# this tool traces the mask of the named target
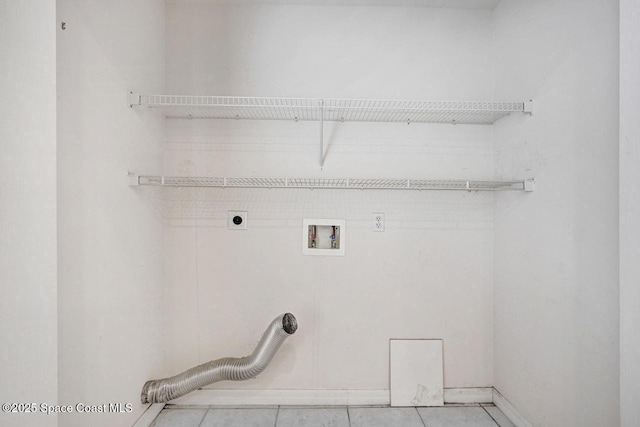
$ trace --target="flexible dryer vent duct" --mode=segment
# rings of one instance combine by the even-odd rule
[[[148,381],[142,389],[141,398],[142,403],[161,403],[175,399],[212,383],[224,380],[232,380],[237,381],[250,379],[255,377],[265,369],[270,362],[285,339],[297,331],[297,320],[290,312],[275,318],[264,333],[259,343],[251,355],[240,358],[223,358],[211,361],[200,365],[175,376],[163,379]]]

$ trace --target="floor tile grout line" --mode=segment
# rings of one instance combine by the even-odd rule
[[[494,423],[493,425],[498,427],[502,427],[502,426],[487,408],[490,407],[496,407],[492,405],[490,406],[481,404],[479,405]],[[196,427],[204,427],[204,420],[207,419],[208,414],[214,410],[215,408],[211,406],[207,406],[201,418],[197,425],[193,424]],[[412,407],[417,413],[423,427],[427,427],[428,423],[427,422],[420,412],[418,407]],[[355,424],[352,423],[350,411],[351,405],[345,405],[344,407],[347,412],[348,426],[351,427]],[[278,427],[279,417],[279,412],[281,408],[282,410],[282,405],[275,406],[276,412],[274,427]],[[496,411],[496,414],[500,413],[500,411]],[[247,408],[237,408],[240,409],[249,409]],[[162,412],[166,412],[164,408]],[[171,408],[174,409],[181,409],[179,408]],[[155,426],[155,419],[154,424]]]
[[[421,422],[424,427],[427,427],[425,422],[420,413],[421,412],[419,412],[417,407],[414,407],[414,408],[418,415]]]
[[[278,421],[279,412],[281,405],[278,405],[277,408],[276,416],[275,421],[274,427],[277,427]]]
[[[204,413],[202,418],[198,424],[197,427],[200,427],[202,424],[207,415],[211,409],[209,406],[206,411]]]
[[[484,406],[481,406],[484,411],[485,411],[498,427],[501,427],[499,423],[497,421],[487,410]]]

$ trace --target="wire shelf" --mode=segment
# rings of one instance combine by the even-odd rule
[[[514,181],[486,181],[452,180],[400,179],[365,179],[343,178],[296,178],[274,177],[183,177],[136,175],[130,175],[133,179],[131,184],[145,186],[188,187],[239,188],[286,188],[319,189],[399,190],[454,190],[477,191],[502,191],[506,190],[533,191],[533,179]]]
[[[167,118],[211,119],[280,120],[307,121],[338,121],[428,123],[491,124],[500,118],[514,112],[531,113],[531,102],[494,102],[448,101],[384,100],[255,97],[197,96],[169,95],[144,95],[129,93],[129,105],[139,105],[163,111]]]

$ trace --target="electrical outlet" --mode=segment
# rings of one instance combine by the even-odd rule
[[[228,230],[247,230],[247,211],[228,211]]]
[[[384,213],[374,213],[373,216],[373,231],[377,232],[381,232],[385,231]]]

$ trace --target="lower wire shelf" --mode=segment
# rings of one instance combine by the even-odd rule
[[[473,180],[441,180],[419,179],[371,179],[349,178],[301,178],[279,177],[223,177],[163,176],[139,175],[129,172],[130,185],[137,186],[188,187],[223,188],[265,188],[332,189],[371,190],[453,190],[476,191],[533,191],[535,186],[535,179],[507,181]]]

